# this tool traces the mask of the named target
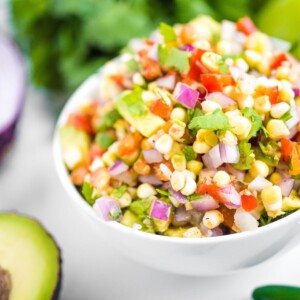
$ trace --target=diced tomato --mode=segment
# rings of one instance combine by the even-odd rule
[[[165,133],[169,133],[169,131],[172,125],[173,124],[171,120],[167,121],[162,127],[162,129]]]
[[[93,131],[92,126],[90,120],[87,115],[86,115],[82,113],[71,113],[68,118],[67,123],[67,125],[72,126],[76,128],[84,131],[88,133],[92,133]]]
[[[146,38],[145,43],[150,46],[154,45],[154,41],[147,39]]]
[[[245,211],[251,211],[257,208],[258,207],[258,203],[257,198],[253,195],[242,195],[241,198],[242,206]]]
[[[200,194],[202,195],[206,193],[208,194],[216,200],[220,202],[224,202],[223,196],[219,194],[220,187],[217,186],[208,181],[204,180],[198,184],[196,191],[196,194]]]
[[[207,73],[210,71],[203,65],[201,61],[201,56],[207,51],[202,49],[196,48],[192,53],[191,59],[190,62],[190,69],[187,75],[187,78],[197,81],[199,81],[200,74]]]
[[[137,174],[146,176],[147,174],[148,176],[151,170],[150,166],[147,163],[144,158],[140,158],[134,163],[133,168],[134,170]]]
[[[288,61],[288,57],[286,53],[284,52],[282,52],[278,54],[273,57],[270,67],[272,70],[276,69],[281,66],[281,65],[284,61]]]
[[[252,33],[257,31],[257,29],[255,25],[251,19],[252,18],[246,17],[241,18],[237,21],[236,26],[237,26],[237,30],[245,34],[246,35],[250,35]]]
[[[83,166],[81,166],[76,168],[71,172],[70,176],[72,183],[78,186],[81,186],[84,182],[85,177],[88,172],[88,171],[87,167]]]
[[[257,97],[267,95],[269,98],[270,102],[272,105],[277,103],[278,101],[279,95],[279,91],[278,86],[272,86],[268,87],[264,86],[260,86],[256,88],[255,93]]]
[[[222,214],[224,218],[224,220],[223,224],[228,227],[231,228],[233,226],[234,222],[234,216],[235,210],[227,208],[225,205],[220,205],[219,209],[218,209]]]
[[[294,146],[294,142],[290,141],[289,139],[283,138],[281,140],[281,153],[283,158],[285,162],[288,162],[291,156]]]
[[[294,146],[292,150],[290,165],[291,165],[291,171],[290,169],[289,174],[293,176],[294,175],[300,175],[300,158],[299,153],[297,148],[299,148],[300,146],[299,144],[294,144]]]
[[[222,91],[223,87],[234,84],[234,80],[232,76],[231,75],[215,74],[210,73],[206,74],[201,74],[200,77],[202,83],[206,88],[208,92],[215,92]]]
[[[156,61],[150,58],[146,57],[142,57],[141,60],[142,69],[142,73],[146,80],[152,80],[162,76],[162,72],[160,66],[160,64]]]
[[[125,156],[130,154],[139,148],[139,143],[141,142],[142,138],[142,137],[139,132],[135,131],[134,135],[130,134],[125,135],[120,142],[120,144],[118,148],[118,153],[122,156],[126,155]]]
[[[106,189],[108,187],[110,180],[110,175],[107,169],[103,167],[101,167],[91,173],[90,180],[91,185],[99,191]]]
[[[88,157],[89,163],[93,163],[92,162],[95,158],[100,157],[107,151],[103,149],[97,144],[95,143],[91,146]]]
[[[164,119],[169,117],[170,114],[172,109],[166,102],[161,99],[158,99],[151,105],[150,110],[152,113]]]
[[[196,39],[194,30],[193,29],[190,25],[183,25],[182,24],[180,33],[179,35],[180,39],[183,44],[192,44],[195,40]]]

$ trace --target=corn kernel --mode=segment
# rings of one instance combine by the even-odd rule
[[[228,54],[232,52],[232,48],[231,43],[230,41],[222,40],[217,43],[216,48],[217,53],[222,54]]]
[[[177,107],[173,109],[171,113],[170,118],[172,120],[179,120],[185,123],[188,121],[187,113],[185,109],[180,107]]]
[[[274,186],[267,187],[262,190],[261,194],[261,198],[264,206],[269,217],[270,217],[274,218],[282,214],[282,197],[281,190],[279,186],[274,185]]]
[[[185,127],[181,126],[177,124],[172,124],[172,125],[169,130],[169,135],[176,140],[178,140],[184,135],[185,131]]]
[[[182,154],[176,154],[171,157],[171,162],[175,170],[180,171],[182,171],[186,169],[186,159],[184,155]]]
[[[213,101],[207,100],[206,100],[202,102],[201,105],[203,112],[206,114],[214,112],[217,109],[222,109],[220,105],[217,103]]]
[[[244,109],[242,108],[248,107],[252,108],[254,105],[254,100],[252,96],[250,95],[244,95],[244,93],[242,97],[238,97],[238,104],[240,109]]]
[[[255,81],[254,77],[247,75],[243,75],[243,77],[239,80],[237,82],[237,86],[238,90],[243,94],[241,95],[250,95],[254,93],[255,87]]]
[[[211,51],[211,46],[208,40],[204,38],[200,38],[196,40],[192,45],[196,48],[198,48],[209,51],[210,49]]]
[[[184,187],[186,179],[185,175],[181,172],[175,170],[172,174],[171,177],[170,181],[173,189],[176,191],[178,191]]]
[[[144,198],[152,196],[157,194],[157,193],[154,187],[151,185],[147,183],[143,183],[139,185],[137,189],[137,196],[140,198]]]
[[[132,79],[133,84],[140,86],[146,85],[144,84],[146,83],[145,80],[141,74],[142,73],[137,72],[133,74]]]
[[[246,173],[244,178],[244,182],[249,183],[254,179],[250,173]]]
[[[102,159],[104,164],[109,167],[113,165],[117,158],[116,154],[115,153],[107,152],[109,151],[105,152],[102,156]]]
[[[121,198],[117,199],[121,208],[124,208],[130,206],[131,202],[132,202],[132,198],[130,194],[131,193],[125,192],[122,196]]]
[[[197,153],[203,154],[208,152],[211,148],[207,143],[203,142],[195,141],[193,144],[193,150]]]
[[[237,135],[239,139],[242,139],[247,137],[251,129],[252,125],[250,121],[245,117],[241,116],[237,116],[230,119],[229,120],[229,121],[231,128],[230,130],[235,134]]]
[[[258,31],[255,31],[246,37],[245,45],[244,43],[245,48],[254,50],[260,53],[262,53],[271,49],[271,43],[269,37],[265,34],[262,33]]]
[[[271,119],[267,124],[266,128],[268,132],[271,139],[277,139],[281,138],[286,137],[290,134],[289,130],[284,122],[281,120]]]
[[[222,144],[231,145],[237,145],[238,141],[237,136],[232,133],[231,131],[227,130],[225,131],[224,131],[220,134],[219,138],[220,142],[224,143]]]
[[[192,172],[196,175],[198,175],[202,169],[203,167],[203,163],[199,161],[195,160],[192,160],[187,162],[187,169]]]
[[[248,63],[250,67],[256,67],[262,60],[262,55],[258,52],[254,50],[247,50],[243,53],[245,54],[245,59],[247,63]]]
[[[216,210],[211,210],[206,212],[203,218],[203,223],[207,228],[211,229],[215,228],[221,224],[223,221],[224,223],[224,217],[222,213],[220,211]]]
[[[229,184],[231,180],[231,179],[228,173],[224,171],[217,171],[213,178],[213,181],[217,186],[222,187],[223,187]]]
[[[273,118],[281,118],[284,114],[290,110],[290,107],[288,103],[284,102],[281,102],[271,106],[272,107],[270,113]]]
[[[236,109],[235,110],[229,111],[225,113],[226,116],[229,120],[233,118],[233,117],[240,116],[242,115],[240,111],[241,110]]]
[[[157,98],[156,95],[151,91],[143,91],[142,94],[142,99],[146,104],[150,104],[154,102],[154,100],[155,102]]]
[[[155,143],[155,147],[160,153],[165,154],[169,153],[172,149],[173,144],[173,140],[171,136],[167,134],[165,134],[160,137],[159,138]]]
[[[192,195],[196,190],[197,186],[195,180],[189,176],[186,176],[186,179],[184,187],[181,189],[181,193],[186,196]]]
[[[196,227],[192,227],[188,229],[183,233],[183,237],[186,238],[201,238],[202,236],[201,232],[199,228],[195,226]]]
[[[252,176],[253,177],[255,177],[259,175],[265,178],[267,177],[269,173],[269,169],[268,165],[264,162],[260,160],[255,160],[252,164],[250,169],[249,172]]]
[[[235,65],[239,67],[239,68],[245,72],[248,72],[249,68],[249,67],[246,61],[242,58],[237,58],[235,62]]]
[[[223,57],[213,52],[206,51],[208,52],[203,53],[201,57],[201,61],[204,65],[206,67],[212,72],[219,72],[219,63],[218,63],[222,58]]]
[[[283,178],[282,177],[278,172],[274,172],[270,177],[270,179],[269,179],[272,183],[272,184],[276,185],[280,183],[281,182]]]
[[[291,71],[289,67],[281,66],[277,68],[275,76],[276,76],[276,78],[280,80],[281,79],[289,80],[290,73]]]
[[[200,142],[204,142],[210,146],[212,147],[218,144],[218,139],[214,131],[206,129],[201,129],[197,132],[196,139],[196,140]]]
[[[289,102],[290,100],[294,99],[295,94],[294,93],[292,89],[292,88],[284,86],[285,87],[282,87],[279,91],[279,101]]]
[[[271,104],[267,95],[263,95],[265,96],[261,96],[254,99],[254,109],[260,114],[264,114],[269,112],[271,108]]]

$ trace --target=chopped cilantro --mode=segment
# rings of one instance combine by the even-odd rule
[[[280,158],[280,148],[275,141],[271,140],[267,140],[265,143],[259,142],[259,147],[254,148],[255,158],[264,161],[268,166],[273,167],[277,166],[279,162]]]
[[[188,72],[190,68],[189,61],[189,53],[184,51],[182,51],[176,48],[170,48],[159,45],[158,52],[159,56],[159,60],[162,66],[166,67],[167,68],[173,68],[180,72],[186,73]]]
[[[106,150],[115,140],[115,139],[111,134],[107,133],[97,133],[97,134],[95,138],[96,143],[103,149]]]
[[[261,130],[267,139],[269,136],[269,134],[266,128],[262,125],[261,128]]]
[[[196,194],[192,194],[194,195],[187,196],[187,200],[189,201],[193,201],[199,199],[203,197],[203,195]]]
[[[202,110],[198,107],[197,107],[193,109],[187,109],[188,121],[189,122],[195,117],[199,116],[203,116],[203,114]]]
[[[93,197],[93,188],[88,182],[84,182],[83,186],[82,187],[82,194],[87,202],[91,205],[93,205],[94,204],[97,197]]]
[[[242,114],[250,120],[252,124],[252,126],[248,136],[248,140],[249,139],[256,136],[258,131],[261,129],[262,125],[263,125],[262,120],[258,113],[252,108],[248,107],[245,107],[245,108],[241,110]]]
[[[251,165],[254,160],[253,150],[251,148],[251,144],[246,141],[247,140],[242,140],[238,145],[240,155],[240,159],[238,163],[231,165],[235,168],[239,170],[246,170],[250,169]]]
[[[187,161],[195,160],[197,156],[197,152],[196,154],[195,151],[194,151],[192,146],[185,146],[182,150],[183,154],[184,153],[186,160]]]
[[[112,211],[111,212],[110,210],[109,215],[112,219],[113,220],[118,220],[122,213],[122,211],[120,210],[114,210]]]
[[[195,129],[199,130],[199,129],[220,130],[226,130],[230,129],[230,126],[227,118],[223,112],[219,108],[212,113],[212,114],[201,116],[195,117],[190,121],[189,125],[189,129]]]
[[[123,196],[127,189],[127,186],[126,185],[122,185],[118,188],[115,188],[112,192],[113,197],[118,198],[116,199],[120,199]]]
[[[284,122],[285,122],[292,118],[293,117],[291,113],[291,110],[288,111],[282,115],[279,119],[283,121]]]
[[[167,196],[171,195],[170,194],[168,191],[159,189],[157,188],[156,190],[159,194]]]
[[[121,117],[117,110],[115,109],[113,109],[113,110],[104,115],[100,117],[99,121],[96,127],[97,127],[97,131],[104,131],[112,127],[113,127],[114,123],[121,118]]]
[[[126,109],[130,114],[130,115],[134,117],[136,116],[140,116],[144,115],[147,111],[147,110],[144,103],[142,99],[142,89],[138,88],[134,89],[136,90],[126,92],[122,95],[119,96],[119,101],[121,101]]]
[[[164,42],[167,43],[172,42],[177,40],[177,37],[175,31],[173,27],[165,23],[160,23],[159,29],[160,33],[163,37],[164,38]]]

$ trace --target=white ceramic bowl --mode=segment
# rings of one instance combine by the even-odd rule
[[[172,237],[167,237],[140,232],[115,222],[106,222],[100,219],[78,192],[69,179],[68,171],[64,166],[59,138],[56,129],[53,146],[55,166],[62,184],[68,193],[72,201],[82,213],[91,222],[93,227],[101,233],[106,235],[106,239],[124,254],[141,263],[157,269],[179,274],[208,276],[219,275],[235,271],[255,265],[268,259],[276,254],[279,254],[298,243],[300,236],[299,231],[300,210],[287,217],[251,232],[245,232],[224,236],[199,239],[188,239]],[[93,75],[83,83],[68,101],[61,113],[57,123],[57,129],[65,123],[69,114],[78,108],[81,103],[96,94],[99,83],[99,75]]]

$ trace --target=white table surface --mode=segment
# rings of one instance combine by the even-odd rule
[[[300,243],[288,252],[276,258],[252,268],[231,275],[205,278],[182,276],[164,273],[144,267],[122,256],[107,243],[99,244],[100,237],[82,217],[69,200],[58,179],[53,165],[51,142],[55,119],[43,94],[29,88],[23,115],[18,128],[18,136],[13,148],[6,160],[0,167],[0,210],[13,210],[30,215],[38,219],[45,225],[61,247],[63,262],[63,284],[61,294],[61,299],[68,300],[147,300],[154,299],[159,300],[170,299],[174,300],[189,299],[225,299],[236,300],[251,299],[251,293],[254,287],[266,284],[287,284],[300,285]],[[1,8],[2,0],[0,0],[0,17],[2,22]]]

